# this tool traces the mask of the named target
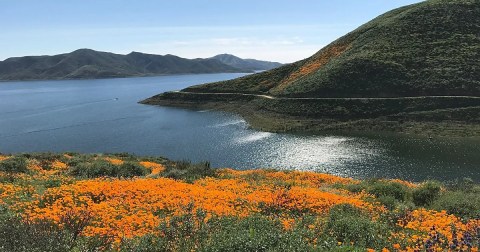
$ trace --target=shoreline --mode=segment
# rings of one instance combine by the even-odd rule
[[[139,78],[160,77],[167,76],[198,75],[221,74],[251,74],[254,72],[208,72],[204,73],[180,73],[158,74],[135,75],[121,76],[98,77],[89,78],[91,77],[79,78],[56,78],[34,79],[16,79],[10,80],[4,79],[0,79],[0,84],[4,83],[15,82],[34,82],[39,81],[37,82],[44,81],[58,81],[81,80],[95,80],[116,79],[120,79]]]
[[[480,112],[480,106],[476,106],[477,100],[471,106],[459,107],[453,107],[447,104],[426,110],[403,112],[398,109],[395,113],[366,117],[353,114],[350,118],[340,116],[336,117],[310,115],[305,116],[297,114],[302,110],[301,106],[310,107],[304,104],[285,105],[288,101],[281,101],[282,104],[270,98],[258,99],[258,97],[241,95],[242,96],[227,95],[221,98],[214,94],[207,94],[199,98],[198,94],[182,94],[178,92],[171,92],[158,95],[139,102],[141,104],[184,108],[191,109],[224,111],[237,114],[244,118],[252,129],[277,133],[282,132],[295,133],[358,132],[372,132],[399,133],[430,137],[460,137],[475,138],[480,137],[480,124],[476,121]],[[276,112],[271,110],[280,110],[283,104],[286,108],[292,110],[290,114]],[[335,105],[334,109],[338,109],[340,114],[342,109]],[[345,98],[336,100],[349,100]],[[453,101],[441,102],[446,103]]]

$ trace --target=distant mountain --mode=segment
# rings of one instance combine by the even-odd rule
[[[229,54],[221,54],[213,57],[210,59],[214,59],[218,60],[223,63],[236,68],[249,70],[253,71],[264,70],[269,70],[282,66],[282,64],[277,62],[262,61],[253,59],[243,59],[233,55]]]
[[[0,80],[24,80],[47,79],[84,79],[139,76],[147,76],[167,74],[186,74],[209,73],[242,72],[252,72],[259,69],[265,70],[269,63],[265,63],[263,69],[261,64],[250,64],[245,67],[226,64],[215,58],[199,59],[187,59],[171,55],[164,56],[135,52],[125,55],[96,51],[88,49],[80,49],[69,53],[50,56],[31,56],[10,58],[0,62]]]

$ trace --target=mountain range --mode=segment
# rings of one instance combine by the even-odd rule
[[[171,74],[225,73],[234,72],[252,72],[262,70],[268,70],[281,65],[280,63],[253,60],[249,59],[245,60],[232,55],[224,54],[204,59],[187,59],[172,55],[157,55],[134,52],[124,55],[97,51],[89,49],[80,49],[69,53],[50,56],[30,56],[10,58],[0,62],[0,80],[25,80],[48,79],[85,79],[158,75]]]
[[[480,0],[429,0],[396,9],[383,14],[333,42],[306,59],[267,71],[231,80],[188,87],[180,92],[163,93],[142,102],[148,104],[193,107],[211,107],[240,113],[255,127],[272,131],[297,130],[322,130],[389,129],[422,132],[433,131],[437,134],[449,127],[454,134],[480,135],[480,18]],[[467,126],[457,127],[459,123]]]
[[[243,59],[230,54],[221,54],[213,57],[210,59],[215,59],[225,64],[236,68],[250,71],[269,70],[279,67],[283,64],[276,62],[263,61],[252,59]]]

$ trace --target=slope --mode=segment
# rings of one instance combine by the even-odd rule
[[[187,91],[218,92],[267,93],[278,96],[305,97],[381,97],[453,95],[480,95],[480,36],[480,0],[431,0],[424,2],[396,9],[378,17],[348,34],[335,41],[307,59],[266,72],[234,80],[192,87]]]

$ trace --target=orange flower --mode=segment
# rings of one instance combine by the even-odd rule
[[[116,158],[105,157],[104,160],[108,161],[109,162],[114,165],[120,165],[124,163],[124,161]]]
[[[84,180],[54,188],[49,188],[42,195],[37,195],[35,200],[24,205],[24,215],[30,219],[45,219],[54,221],[60,224],[63,214],[69,211],[76,212],[87,211],[94,216],[92,223],[86,228],[84,235],[90,236],[105,233],[120,237],[130,237],[139,236],[153,232],[154,228],[164,217],[183,214],[186,206],[193,202],[195,209],[202,209],[211,214],[221,215],[247,216],[261,211],[261,205],[275,207],[282,211],[304,211],[320,214],[326,214],[331,207],[338,204],[348,203],[372,212],[378,212],[383,209],[362,200],[361,195],[347,194],[343,192],[324,192],[317,188],[293,186],[288,190],[280,190],[277,186],[270,184],[259,185],[247,182],[241,179],[221,179],[207,178],[199,180],[192,184],[165,178],[152,179],[146,178],[138,178],[129,180],[115,179],[106,179]],[[286,229],[292,228],[294,219],[284,219],[283,224]]]
[[[77,180],[67,174],[68,166],[57,159],[51,163],[51,169],[44,169],[43,162],[33,159],[28,159],[29,172],[15,174],[0,172],[0,184],[0,205],[30,220],[48,220],[63,226],[69,218],[78,218],[87,217],[89,221],[80,235],[85,236],[108,235],[119,243],[124,239],[142,236],[148,234],[158,234],[158,226],[161,222],[169,220],[173,217],[201,209],[206,212],[207,217],[205,221],[215,216],[232,216],[243,217],[260,214],[279,221],[286,230],[292,229],[299,221],[295,214],[300,213],[316,216],[313,223],[309,223],[308,228],[317,231],[324,225],[325,217],[333,206],[340,204],[349,204],[360,208],[375,221],[388,209],[371,200],[371,196],[363,192],[354,193],[338,188],[337,184],[356,184],[357,180],[312,172],[259,170],[240,171],[229,169],[216,170],[218,177],[201,179],[191,183],[153,176],[162,172],[166,168],[161,164],[148,161],[138,163],[151,171],[148,177],[128,179],[104,178],[85,180]],[[420,251],[425,248],[425,242],[435,235],[441,242],[432,246],[432,251],[447,251],[449,242],[460,239],[467,233],[473,234],[480,226],[480,220],[463,220],[444,211],[436,211],[424,209],[417,209],[409,212],[399,220],[394,233],[390,234],[393,251]],[[118,165],[124,162],[120,159],[106,157],[107,162]],[[417,185],[402,181],[394,181],[412,187]],[[318,240],[313,239],[305,241],[315,246]],[[381,252],[388,252],[388,248],[383,248]],[[0,161],[9,157],[0,156]],[[337,246],[344,245],[338,241]],[[460,250],[469,249],[463,246]],[[474,252],[479,249],[470,249]]]
[[[162,164],[154,163],[156,162],[142,161],[144,162],[140,162],[140,165],[144,166],[145,168],[150,169],[151,173],[150,175],[155,175],[160,173],[164,171],[165,169],[165,168]]]
[[[65,170],[69,167],[66,164],[57,160],[53,162],[51,166],[52,166],[53,169],[58,170]]]

